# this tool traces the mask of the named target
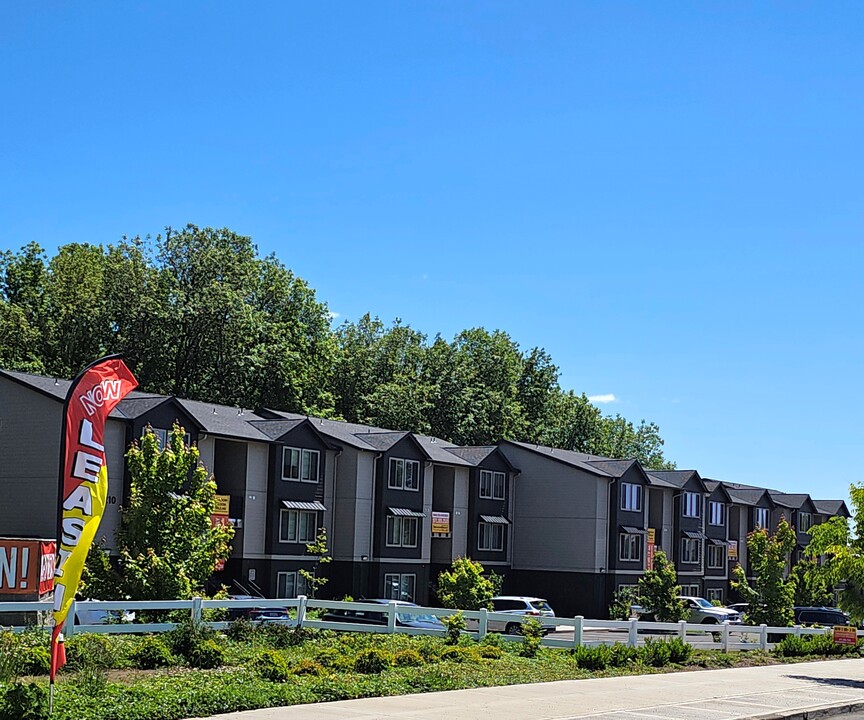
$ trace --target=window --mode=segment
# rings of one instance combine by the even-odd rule
[[[621,488],[621,509],[629,511],[641,511],[642,507],[642,485],[627,483],[622,483]]]
[[[754,522],[756,528],[768,528],[768,508],[754,508]]]
[[[413,548],[417,547],[418,525],[418,518],[414,517],[407,517],[388,515],[386,521],[386,545],[389,547],[404,547]]]
[[[309,543],[314,542],[317,534],[317,512],[290,509],[280,510],[280,520],[279,541],[283,543]]]
[[[384,597],[388,599],[408,601],[414,602],[416,580],[416,575],[412,574],[403,574],[389,573],[384,575]]]
[[[700,595],[700,588],[698,584],[692,585],[681,585],[681,592],[682,596],[699,597]]]
[[[685,517],[691,517],[696,518],[700,517],[700,497],[698,493],[688,492],[684,492],[682,496],[682,515]]]
[[[307,594],[306,580],[297,572],[277,572],[277,584],[276,597],[281,598],[292,598]]]
[[[171,431],[167,429],[148,426],[142,430],[142,439],[148,429],[156,436],[159,449],[164,450],[167,446]],[[188,432],[184,434],[184,442],[187,447],[191,445],[191,436]]]
[[[419,491],[420,464],[418,461],[398,458],[391,458],[389,470],[388,483],[389,488],[410,490],[415,491]]]
[[[319,479],[318,469],[319,465],[319,452],[315,450],[286,447],[283,450],[283,459],[282,480],[290,480],[317,483]]]
[[[480,470],[480,484],[479,493],[481,498],[499,499],[501,500],[505,499],[505,491],[506,477],[504,472],[495,472],[484,470]]]
[[[726,507],[723,503],[711,501],[709,504],[709,524],[717,526],[723,526],[726,522]]]
[[[643,543],[641,534],[629,534],[623,533],[619,535],[619,560],[626,561],[640,562],[642,558],[642,547]]]
[[[499,551],[503,551],[504,547],[504,525],[490,523],[480,522],[478,528],[478,550]]]
[[[693,564],[700,562],[700,554],[701,540],[688,538],[682,538],[681,562]]]
[[[798,531],[802,533],[806,533],[813,525],[813,518],[812,514],[804,512],[798,512]]]
[[[710,601],[714,601],[723,602],[723,590],[720,588],[710,588],[706,590],[706,599]]]
[[[710,545],[708,548],[708,567],[711,568],[722,569],[725,563],[727,550],[726,546],[714,545]]]

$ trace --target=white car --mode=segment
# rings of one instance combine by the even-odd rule
[[[523,619],[533,617],[540,621],[545,633],[551,632],[556,628],[555,613],[546,600],[541,598],[520,596],[500,596],[492,598],[493,612],[516,616],[511,620],[488,619],[488,631],[493,632],[502,632],[513,635],[520,633]]]
[[[740,624],[742,621],[740,613],[724,607],[713,606],[711,602],[704,598],[692,596],[679,596],[685,607],[689,612],[689,618],[686,620],[691,623],[712,624]]]

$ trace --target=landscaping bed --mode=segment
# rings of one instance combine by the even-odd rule
[[[160,636],[80,635],[67,642],[68,665],[58,675],[53,716],[57,720],[174,720],[256,708],[380,696],[606,676],[770,664],[783,661],[843,655],[861,656],[861,647],[844,648],[824,640],[791,638],[772,653],[697,651],[676,639],[649,642],[645,647],[631,648],[621,644],[571,650],[538,647],[535,642],[509,642],[490,634],[481,644],[462,636],[457,642],[437,637],[298,630],[281,625],[255,627],[241,621],[221,635],[188,626]],[[30,632],[20,635],[0,634],[0,720],[37,720],[42,717],[47,683],[47,641],[44,633]]]

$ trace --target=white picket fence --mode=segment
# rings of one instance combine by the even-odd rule
[[[203,611],[207,609],[240,610],[263,609],[287,609],[290,617],[287,623],[296,627],[344,631],[417,635],[444,635],[442,630],[406,627],[397,623],[397,615],[432,615],[442,618],[455,614],[456,610],[402,605],[310,599],[302,596],[294,599],[212,600],[198,598],[172,601],[86,601],[74,603],[65,627],[66,638],[81,633],[109,633],[118,634],[167,632],[175,628],[177,623],[152,623],[120,622],[104,624],[79,624],[75,619],[79,612],[86,617],[88,611],[122,613],[145,611],[187,610],[192,620],[219,629],[227,628],[228,622],[205,622]],[[573,618],[554,618],[556,625],[555,633],[542,639],[543,646],[565,648],[624,642],[632,648],[643,644],[646,638],[676,636],[691,644],[725,650],[767,650],[774,644],[768,641],[779,635],[813,635],[831,633],[832,628],[784,627],[694,624],[683,621],[676,623],[645,622],[635,619],[626,621],[596,620],[577,616]],[[0,602],[0,627],[22,632],[27,626],[4,624],[4,613],[33,613],[38,624],[47,630],[52,602]],[[346,610],[385,613],[387,625],[323,621],[309,614],[308,610]],[[490,620],[506,623],[515,621],[512,614],[483,611],[462,611],[471,628],[466,634],[481,640],[487,634]],[[524,639],[518,635],[503,635],[506,640],[520,642]],[[858,637],[864,636],[864,631],[858,630]]]

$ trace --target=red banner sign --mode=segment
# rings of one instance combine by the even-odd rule
[[[54,542],[23,539],[0,538],[0,594],[42,595],[50,592],[53,588],[53,578],[56,546]]]

